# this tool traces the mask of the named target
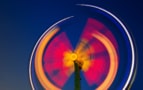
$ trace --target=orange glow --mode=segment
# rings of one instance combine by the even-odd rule
[[[106,48],[109,54],[110,60],[110,66],[108,74],[104,81],[96,90],[107,90],[109,88],[113,81],[117,72],[118,66],[118,62],[117,53],[113,45],[108,38],[107,38],[102,34],[98,32],[97,32],[94,34],[92,35],[101,42],[103,43],[103,44]]]
[[[55,28],[48,33],[50,34],[46,34],[41,41],[38,47],[36,52],[35,63],[35,68],[36,74],[39,80],[43,87],[47,90],[60,90],[60,88],[56,87],[52,84],[51,83],[47,78],[44,73],[42,64],[42,60],[43,52],[46,46],[46,45],[53,36],[58,32],[59,28]]]

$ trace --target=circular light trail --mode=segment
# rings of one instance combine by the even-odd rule
[[[127,65],[131,65],[126,69],[129,70],[129,74],[126,74],[126,81],[124,76],[122,77],[118,75],[120,75],[118,72],[121,67],[121,62],[119,57],[118,46],[114,36],[110,30],[105,26],[97,20],[89,17],[85,26],[81,34],[80,40],[77,44],[75,49],[74,47],[74,50],[69,39],[69,42],[68,39],[66,35],[67,33],[61,30],[64,28],[60,28],[60,24],[71,18],[75,17],[76,16],[71,16],[63,19],[54,24],[48,29],[47,29],[37,42],[32,52],[29,65],[29,76],[31,85],[33,90],[35,90],[36,85],[38,85],[42,87],[47,90],[62,90],[62,89],[67,82],[68,78],[70,78],[74,72],[74,63],[72,62],[76,61],[79,64],[82,69],[81,70],[89,87],[96,85],[98,85],[93,89],[96,90],[103,90],[108,89],[113,85],[115,84],[115,79],[119,78],[124,79],[124,80],[123,80],[125,84],[120,83],[118,86],[124,90],[126,89],[132,80],[133,74],[133,72],[135,68],[135,54],[133,42],[131,37],[127,29],[124,25],[115,15],[108,11],[100,7],[86,4],[76,4],[79,6],[94,8],[108,15],[116,21],[121,27],[127,38],[126,39],[129,44],[130,44],[128,49],[132,49],[127,51],[132,54],[127,54],[127,58],[131,55],[131,61],[128,61],[124,64]],[[106,29],[104,30],[100,30],[101,27]],[[59,42],[63,40],[63,43],[59,43]],[[126,44],[124,44],[124,47],[126,47]],[[53,45],[57,45],[56,44],[58,45],[54,47]],[[35,81],[36,77],[37,79],[35,83]],[[131,64],[130,63],[127,62],[131,62]],[[60,48],[55,48],[58,47]],[[51,49],[53,48],[54,50]]]

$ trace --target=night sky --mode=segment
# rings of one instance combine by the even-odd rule
[[[31,88],[29,80],[29,75],[28,73],[30,57],[35,44],[39,38],[43,33],[46,29],[56,22],[66,17],[71,16],[75,14],[76,8],[75,4],[77,4],[81,3],[94,5],[99,6],[111,12],[119,18],[125,25],[126,26],[133,37],[135,44],[137,52],[138,63],[137,74],[134,82],[132,86],[131,90],[141,90],[143,81],[143,62],[142,58],[143,50],[142,44],[143,46],[143,27],[142,23],[143,19],[143,8],[142,1],[140,0],[106,0],[52,0],[38,0],[40,1],[34,0],[1,0],[0,3],[0,90],[31,90]]]

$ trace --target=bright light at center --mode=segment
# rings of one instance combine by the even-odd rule
[[[77,60],[77,54],[76,53],[72,53],[70,58],[72,58],[70,59],[74,61]]]

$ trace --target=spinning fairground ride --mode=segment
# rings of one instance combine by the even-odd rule
[[[44,32],[37,42],[33,50],[30,60],[29,68],[29,72],[30,82],[33,90],[40,90],[44,89],[49,90],[109,90],[122,90],[129,89],[133,81],[135,74],[136,70],[136,66],[135,51],[134,44],[130,35],[127,29],[124,25],[115,15],[108,11],[104,9],[97,6],[90,5],[84,4],[78,4],[80,15],[78,14],[74,16],[67,17],[59,21],[54,24]]]

